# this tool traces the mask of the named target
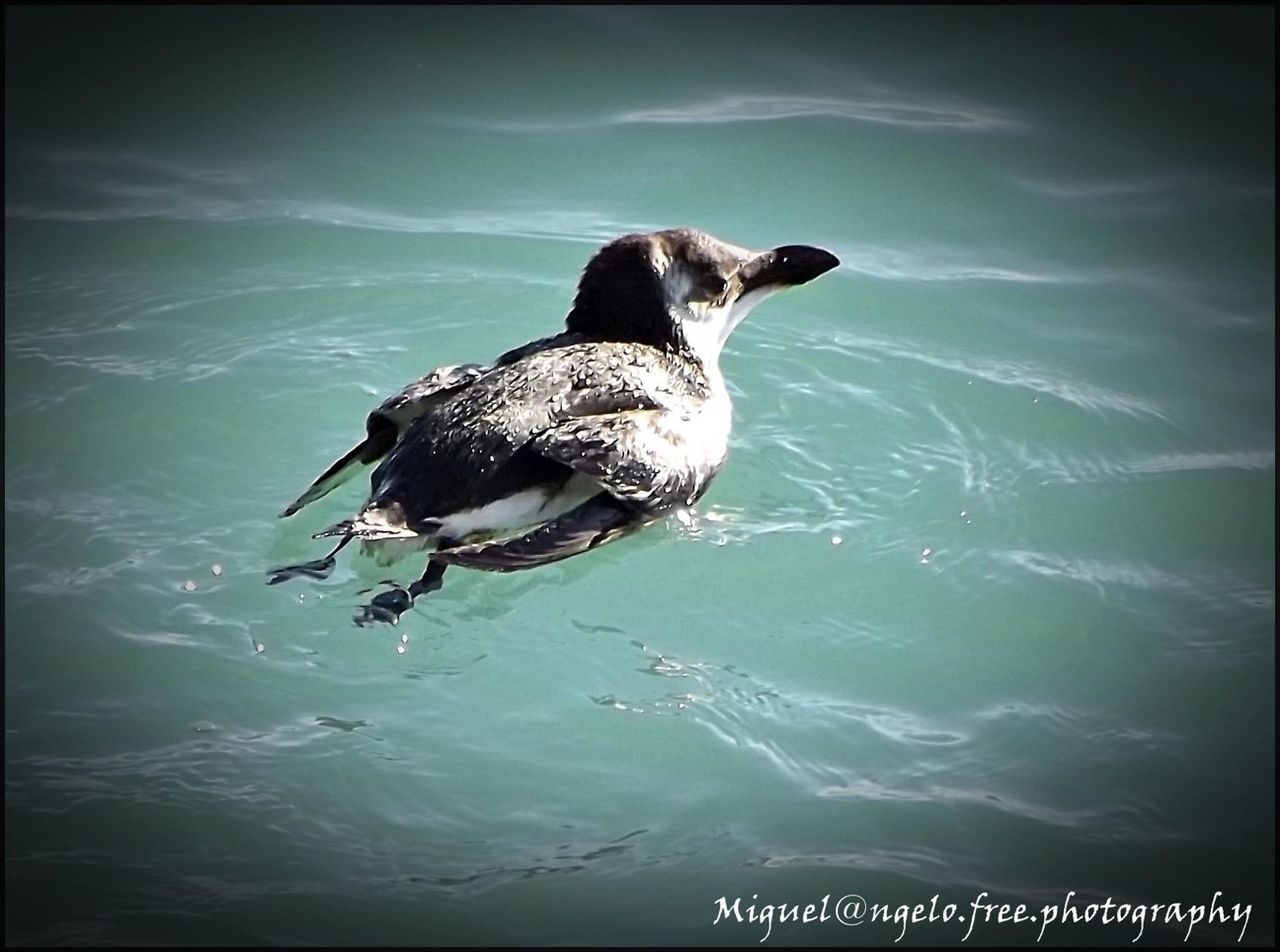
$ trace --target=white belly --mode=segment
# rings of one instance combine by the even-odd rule
[[[477,508],[463,511],[441,520],[441,529],[433,535],[372,540],[362,543],[362,550],[380,565],[390,565],[411,554],[434,547],[436,539],[442,537],[459,540],[474,536],[498,536],[513,534],[517,530],[552,520],[602,491],[603,487],[595,480],[580,474],[574,474],[557,493],[551,494],[539,489],[525,490]]]
[[[574,474],[557,493],[550,494],[541,489],[525,490],[476,508],[456,513],[442,520],[439,535],[454,539],[463,539],[476,534],[492,535],[501,534],[554,519],[602,491],[603,487],[595,480],[580,474]]]

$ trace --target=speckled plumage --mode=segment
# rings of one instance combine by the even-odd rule
[[[431,532],[446,514],[476,507],[533,483],[561,484],[576,470],[594,476],[613,494],[654,515],[697,496],[724,460],[725,441],[708,446],[688,446],[679,436],[681,426],[703,412],[712,394],[701,366],[644,344],[599,342],[544,349],[493,369],[434,405],[411,426],[389,456],[373,473],[369,509],[400,503],[410,528]],[[723,436],[728,436],[728,419],[724,419]]]
[[[298,574],[322,575],[331,569],[334,555],[352,539],[396,551],[435,544],[425,575],[406,590],[385,593],[366,608],[363,619],[394,621],[416,596],[438,588],[446,564],[501,571],[524,569],[570,557],[625,535],[700,497],[725,461],[731,424],[730,400],[716,361],[724,341],[755,304],[779,288],[808,282],[839,263],[827,252],[800,245],[754,253],[690,229],[623,236],[600,250],[584,271],[564,332],[507,351],[490,366],[470,364],[439,368],[390,397],[368,416],[365,440],[326,470],[282,516],[324,496],[361,467],[382,460],[371,473],[369,499],[356,515],[315,535],[341,537],[326,559],[273,571],[272,583]]]

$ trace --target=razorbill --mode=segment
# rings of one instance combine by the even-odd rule
[[[332,569],[336,553],[355,538],[382,563],[410,551],[432,548],[424,573],[415,583],[379,594],[356,621],[396,621],[418,596],[438,589],[447,565],[497,571],[528,569],[576,555],[628,534],[701,497],[725,460],[731,425],[731,401],[717,362],[726,338],[757,304],[779,289],[807,283],[838,265],[836,256],[817,248],[794,244],[756,253],[689,228],[621,236],[595,253],[583,273],[563,332],[506,352],[489,365],[468,364],[439,368],[386,400],[367,417],[365,439],[326,470],[280,516],[290,516],[372,463],[370,498],[355,515],[315,534],[341,540],[323,559],[270,571],[271,584],[302,574],[323,578]]]

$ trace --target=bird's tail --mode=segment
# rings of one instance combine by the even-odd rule
[[[312,535],[316,539],[335,536],[366,541],[386,539],[408,539],[417,537],[422,534],[408,526],[403,509],[399,503],[393,502],[386,505],[371,504],[354,517],[337,523]]]
[[[280,513],[281,518],[290,516],[308,504],[324,496],[355,475],[363,468],[382,458],[393,446],[397,437],[397,427],[391,422],[375,415],[371,417],[368,424],[368,436],[324,471],[301,496]]]

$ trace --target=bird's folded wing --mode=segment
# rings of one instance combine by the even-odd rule
[[[689,504],[699,495],[720,461],[706,458],[677,435],[679,429],[669,425],[672,410],[644,409],[574,418],[555,425],[534,436],[528,444],[533,451],[598,481],[609,494],[641,511],[657,515],[678,505]]]
[[[505,366],[519,361],[531,355],[584,342],[590,339],[587,335],[570,332],[562,332],[558,334],[538,339],[512,349],[499,356],[494,362],[494,366]]]
[[[422,518],[483,505],[487,501],[523,489],[520,458],[528,453],[554,463],[567,462],[554,452],[542,453],[530,442],[541,436],[549,446],[563,424],[578,422],[585,428],[616,415],[655,409],[654,381],[660,383],[658,398],[674,400],[684,382],[673,376],[662,355],[650,348],[619,344],[595,344],[536,351],[513,363],[494,367],[471,385],[431,409],[410,426],[371,478],[372,498],[380,504],[395,497]]]
[[[375,417],[381,417],[395,423],[400,433],[415,419],[420,416],[437,400],[472,383],[485,373],[488,368],[478,364],[465,364],[438,368],[389,397],[375,410],[370,414],[370,428]]]
[[[536,434],[528,443],[528,448],[597,481],[604,490],[570,511],[515,538],[441,549],[432,555],[432,560],[490,571],[515,571],[569,558],[622,537],[654,521],[674,506],[691,503],[700,493],[715,470],[710,462],[677,441],[665,424],[668,411],[645,409],[573,418]]]

